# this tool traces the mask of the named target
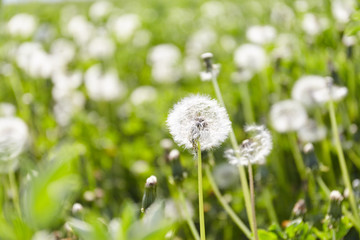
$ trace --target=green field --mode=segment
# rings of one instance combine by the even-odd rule
[[[262,239],[360,239],[360,111],[359,100],[360,80],[360,3],[355,0],[325,0],[227,1],[154,0],[122,1],[37,2],[0,5],[0,240],[38,240],[65,239],[101,240],[174,239]],[[199,187],[199,161],[202,161],[202,186]],[[200,233],[203,228],[198,208],[204,215],[205,235]],[[256,125],[262,130],[246,130],[246,126]],[[211,52],[213,57],[203,59],[201,54]],[[185,105],[182,109],[176,104],[185,98]],[[255,210],[257,232],[252,216],[251,210]],[[199,198],[199,192],[203,192],[203,205]],[[254,201],[249,196],[253,187]],[[206,97],[217,100],[209,103]]]

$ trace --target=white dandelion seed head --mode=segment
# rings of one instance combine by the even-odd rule
[[[188,149],[193,149],[195,141],[199,141],[202,150],[207,150],[219,146],[227,137],[231,128],[231,123],[225,108],[221,107],[216,100],[212,99],[207,96],[201,95],[193,95],[183,98],[181,101],[174,105],[168,116],[167,125],[174,140],[179,146],[182,146]]]
[[[126,94],[127,90],[126,86],[124,84],[118,77],[116,70],[113,69],[103,73],[99,64],[97,64],[88,69],[84,77],[85,82],[85,86],[90,98],[96,101],[99,100],[108,101],[112,101],[118,99],[122,97]]]
[[[114,42],[113,42],[111,38],[110,38],[104,34],[99,34],[99,35],[91,39],[90,39],[85,51],[91,58],[100,59],[106,59],[110,58],[113,54],[115,50],[116,47]]]
[[[311,75],[307,75],[309,76],[304,76],[297,80],[292,90],[292,98],[295,100],[300,102],[306,106],[312,106],[317,104],[318,103],[314,97],[314,93],[319,90],[322,89],[326,89],[327,87],[327,79],[321,76]]]
[[[215,182],[216,182],[220,189],[226,189],[238,183],[239,178],[238,174],[238,170],[231,165],[231,164],[226,163],[222,163],[220,164],[215,166],[214,169],[213,173]]]
[[[265,52],[263,48],[260,46],[253,44],[243,44],[235,50],[234,56],[234,60],[238,68],[247,70],[251,71],[255,73],[261,71],[266,65],[267,61],[267,57]]]
[[[72,37],[79,46],[81,46],[85,44],[91,39],[94,34],[95,28],[93,24],[87,20],[85,16],[81,15],[76,15],[78,16],[73,16],[69,21],[66,28],[66,33]]]
[[[350,19],[350,17],[355,8],[355,1],[349,0],[333,0],[331,3],[331,9],[333,16],[336,20],[339,23],[343,23],[341,24],[347,23]]]
[[[317,142],[322,140],[326,137],[327,131],[326,127],[324,126],[318,126],[316,122],[313,120],[308,120],[305,125],[300,128],[297,133],[299,138],[302,142],[311,142],[309,143]]]
[[[251,27],[247,29],[246,34],[247,39],[251,42],[257,44],[263,45],[264,44],[268,44],[274,41],[276,37],[276,30],[273,26],[267,25],[264,26],[256,25],[255,26],[251,26]]]
[[[348,36],[344,35],[342,39],[342,43],[347,47],[349,47],[354,46],[357,42],[357,38],[354,36]]]
[[[328,20],[325,18],[320,18],[315,15],[311,13],[306,13],[304,16],[302,23],[302,27],[305,33],[310,36],[314,36],[319,34],[327,28],[329,24]]]
[[[110,31],[114,32],[119,42],[125,42],[129,40],[133,36],[137,29],[139,29],[141,25],[140,17],[135,14],[129,13],[119,16],[113,16],[109,18],[107,25]]]
[[[346,87],[338,86],[332,84],[332,79],[330,78],[326,78],[327,82],[327,86],[314,92],[313,94],[314,100],[321,104],[324,103],[331,101],[339,101],[343,99],[348,93],[348,89]]]
[[[228,160],[230,164],[235,165],[239,165],[258,164],[264,164],[266,158],[270,153],[273,147],[272,138],[270,132],[262,125],[249,125],[245,127],[245,132],[249,133],[252,136],[248,139],[244,140],[240,146],[239,145],[239,150],[230,149],[225,152],[225,156]]]
[[[5,162],[10,161],[17,157],[22,152],[26,145],[28,138],[28,127],[22,119],[15,117],[1,117],[0,120],[0,161]]]
[[[0,116],[3,117],[10,117],[15,115],[16,109],[14,105],[10,103],[3,102],[1,103],[0,104]]]
[[[282,133],[291,131],[295,131],[301,128],[306,123],[308,118],[307,113],[305,109],[302,104],[297,101],[293,100],[285,100],[274,104],[271,108],[270,113],[270,118],[273,128],[277,131]]]
[[[24,13],[20,13],[15,15],[11,18],[7,24],[7,29],[8,33],[12,36],[16,36],[24,38],[27,38],[33,35],[37,27],[38,23],[38,21],[35,16],[28,14]]]
[[[142,105],[142,104],[156,100],[156,99],[158,95],[156,88],[155,88],[151,86],[141,86],[137,88],[131,93],[130,99],[131,103],[135,105],[136,106]]]
[[[181,56],[181,53],[178,47],[172,44],[161,44],[156,46],[151,49],[148,56],[148,60],[151,65],[158,65],[156,64],[165,65],[172,65],[176,64],[179,60]]]
[[[210,47],[215,43],[218,37],[216,32],[213,29],[209,28],[202,28],[191,35],[189,39],[186,44],[186,51],[189,55],[198,56],[205,52],[209,51]]]
[[[109,1],[95,1],[90,7],[89,11],[89,15],[91,19],[95,21],[100,20],[104,18],[110,13],[113,8],[113,4]]]

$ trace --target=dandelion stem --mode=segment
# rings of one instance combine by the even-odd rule
[[[333,101],[330,101],[328,107],[329,105],[330,118],[333,136],[335,141],[335,145],[337,153],[343,179],[345,185],[349,192],[349,200],[352,211],[354,215],[354,218],[358,221],[360,221],[359,214],[358,216],[358,211],[351,183],[346,164],[342,148],[338,131],[337,123],[336,122],[335,109]]]
[[[19,201],[18,190],[15,178],[15,174],[14,171],[10,171],[8,174],[10,187],[12,196],[12,198],[15,210],[16,210],[19,216],[21,216],[20,206]]]
[[[296,166],[301,179],[302,180],[306,180],[306,168],[303,161],[300,150],[299,150],[297,142],[295,133],[290,133],[289,135],[290,139],[291,151],[292,151]]]
[[[336,240],[336,236],[335,229],[332,229],[332,240]]]
[[[221,194],[215,182],[209,167],[207,164],[205,167],[205,172],[209,182],[218,200],[224,209],[228,214],[234,222],[243,232],[250,240],[251,238],[251,232],[248,228],[236,214],[233,210],[229,205]]]
[[[272,199],[271,193],[268,187],[267,186],[264,190],[265,200],[266,198],[265,205],[267,209],[270,220],[274,223],[278,225],[279,225],[277,216],[274,207]]]
[[[257,225],[256,221],[255,204],[254,184],[253,180],[253,176],[252,165],[249,159],[248,164],[248,172],[249,176],[250,194],[251,198],[252,216],[252,220],[254,236],[255,240],[258,240]]]
[[[252,223],[252,222],[251,199],[248,185],[246,173],[243,166],[241,165],[240,164],[238,168],[241,182],[241,186],[243,191],[245,203],[246,210],[249,222]],[[217,80],[216,74],[214,73],[212,78],[212,82],[217,98],[219,101],[222,107],[226,108],[225,104],[223,100],[222,96]],[[237,141],[234,132],[233,128],[231,128],[230,135],[230,139],[232,146],[235,151],[235,153],[236,157],[240,158],[238,151],[239,149]],[[254,231],[253,226],[253,224],[251,224],[252,231]]]
[[[242,96],[244,113],[245,119],[247,123],[251,123],[255,122],[254,117],[251,101],[250,95],[249,94],[249,90],[248,83],[242,83],[240,87]]]
[[[205,240],[206,239],[205,234],[205,225],[204,216],[203,197],[202,176],[202,161],[201,150],[201,146],[199,141],[197,141],[197,145],[198,149],[197,148],[198,164],[198,186],[199,204],[199,210],[200,228],[200,236],[201,240]]]
[[[186,221],[193,236],[195,240],[200,240],[200,238],[199,234],[191,217],[189,211],[188,207],[187,207],[183,191],[181,187],[179,186],[178,185],[178,190],[179,194],[180,202],[182,206],[182,209],[184,209],[184,216]]]

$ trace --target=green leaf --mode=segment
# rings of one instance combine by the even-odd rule
[[[278,238],[276,234],[271,232],[265,231],[267,230],[259,229],[258,232],[259,240],[277,240]]]

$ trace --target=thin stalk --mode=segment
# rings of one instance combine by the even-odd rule
[[[249,93],[249,89],[248,84],[247,82],[244,83],[242,83],[240,87],[241,91],[242,98],[243,102],[243,107],[245,119],[247,123],[255,123],[252,105],[251,100]]]
[[[181,187],[178,186],[178,190],[179,194],[180,202],[182,206],[182,209],[184,209],[184,216],[186,221],[193,236],[195,240],[200,240],[200,237],[198,232],[192,219],[190,215],[189,210],[186,203],[183,191],[181,188]]]
[[[254,236],[255,240],[258,240],[257,226],[256,219],[255,204],[255,200],[254,185],[253,178],[252,165],[249,159],[248,164],[248,172],[249,176],[250,194],[251,198],[252,216],[252,220]]]
[[[202,161],[201,150],[201,146],[199,141],[197,141],[197,145],[198,149],[197,148],[198,164],[198,186],[199,204],[199,210],[200,228],[200,236],[201,240],[205,240],[206,239],[205,234],[205,229],[204,212],[203,201],[203,197],[202,170]]]
[[[243,191],[246,210],[249,222],[252,223],[252,219],[251,202],[249,189],[247,179],[246,173],[244,167],[241,165],[238,167],[241,184],[241,186]],[[217,97],[222,107],[226,108],[219,86],[217,81],[216,74],[212,74],[212,83]],[[234,132],[233,128],[231,128],[230,135],[230,139],[232,146],[235,151],[235,156],[239,158],[240,158],[238,151],[239,150],[237,141]],[[253,224],[250,224],[252,229]]]
[[[295,133],[290,133],[289,135],[290,139],[291,151],[292,151],[296,166],[301,179],[302,180],[306,180],[306,168],[302,158],[300,150],[299,150],[297,142]]]
[[[336,240],[336,233],[334,227],[332,230],[332,240]]]
[[[8,174],[10,187],[11,188],[12,198],[15,210],[16,210],[19,216],[20,218],[21,216],[21,214],[19,201],[18,190],[16,182],[15,175],[14,171],[10,171]]]
[[[343,179],[345,185],[349,192],[349,200],[352,211],[354,215],[354,218],[358,221],[360,221],[360,220],[356,203],[351,183],[346,164],[341,144],[336,121],[335,110],[333,101],[329,101],[329,108],[331,124],[333,136],[335,141],[335,145],[337,153]]]
[[[233,210],[229,205],[220,192],[215,182],[209,167],[208,165],[205,165],[205,172],[209,182],[218,200],[224,209],[234,222],[247,237],[247,238],[251,239],[251,232],[248,228],[243,222],[236,214]]]
[[[267,186],[264,190],[263,194],[265,195],[265,199],[268,199],[265,202],[265,206],[268,212],[269,217],[272,222],[278,225],[279,225],[277,216],[273,203],[270,191],[268,187]]]

